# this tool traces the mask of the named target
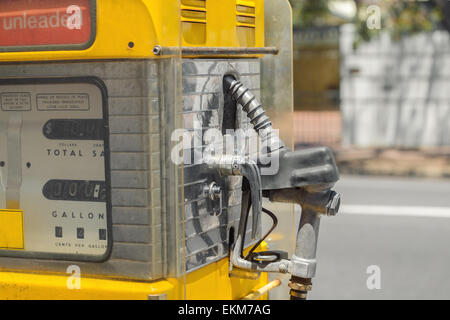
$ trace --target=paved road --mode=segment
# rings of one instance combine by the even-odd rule
[[[335,188],[343,195],[342,213],[335,217],[324,217],[321,222],[317,273],[310,299],[450,299],[450,181],[402,178],[379,178],[344,176]],[[283,217],[280,226],[269,243],[273,248],[292,243],[293,214],[286,207],[280,208],[272,206]],[[379,266],[381,289],[368,290],[367,285],[367,270],[368,266]],[[270,298],[286,298],[288,290],[284,287],[277,290]]]

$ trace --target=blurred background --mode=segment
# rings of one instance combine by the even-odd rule
[[[290,0],[293,9],[294,29],[294,62],[295,144],[297,149],[317,145],[327,145],[334,151],[342,177],[335,189],[342,194],[343,204],[340,213],[335,217],[322,218],[319,238],[317,275],[309,299],[450,299],[450,1],[444,0],[412,1]],[[285,218],[269,240],[269,247],[276,248],[284,242],[292,246],[293,220],[298,220],[301,209],[296,207],[294,218],[288,209],[282,209]],[[285,285],[271,295],[271,299],[284,299],[289,296]]]

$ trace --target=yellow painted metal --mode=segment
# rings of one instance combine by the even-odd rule
[[[158,41],[158,32],[162,28],[155,28],[155,23],[161,23],[162,19],[157,15],[163,15],[165,11],[159,11],[160,8],[151,8],[158,13],[153,16],[150,13],[149,2],[156,3],[152,1],[131,0],[123,1],[102,0],[97,2],[97,32],[95,41],[91,47],[85,50],[77,51],[55,51],[9,52],[0,54],[0,61],[32,61],[55,60],[93,59],[122,58],[143,58],[149,56],[153,47]],[[169,37],[162,40],[169,45],[176,43]],[[167,12],[167,23],[172,24],[175,22],[170,21],[170,14]],[[128,47],[131,41],[135,44],[133,48]],[[171,8],[167,5],[167,11]],[[163,1],[155,1],[158,3]]]
[[[268,293],[268,292],[281,285],[281,280],[279,279],[277,279],[270,282],[266,285],[259,289],[252,292],[240,300],[256,300],[262,296],[263,295]]]
[[[121,300],[147,300],[149,296],[156,296],[161,295],[165,298],[179,300],[184,298],[184,279],[165,279],[153,282],[141,282],[98,279],[80,276],[80,289],[69,289],[67,284],[70,279],[71,274],[63,275],[55,275],[35,274],[5,271],[0,273],[0,299],[27,300],[35,299],[44,300],[89,300],[93,299],[100,300],[116,299]],[[192,300],[205,299],[222,299],[226,300],[233,299],[241,299],[267,284],[267,274],[262,274],[258,280],[250,280],[228,277],[228,259],[223,259],[191,273],[186,276],[186,299]],[[260,299],[268,298],[263,295]]]
[[[0,272],[0,299],[5,300],[63,300],[67,299],[78,300],[105,300],[110,299],[129,300],[147,300],[149,295],[166,294],[169,299],[176,299],[177,297],[173,296],[174,288],[172,284],[165,280],[150,283],[132,282],[100,279],[84,278],[81,273],[80,289],[69,289],[67,285],[70,275],[65,276],[57,275],[32,274],[13,272]]]
[[[223,259],[215,263],[209,265],[195,272],[188,274],[186,278],[186,298],[190,300],[205,299],[219,299],[223,300],[234,299],[240,299],[252,292],[256,289],[266,285],[268,281],[268,277],[267,273],[262,273],[258,279],[254,280],[245,279],[233,277],[229,277],[229,259]],[[262,299],[267,297],[263,295]]]
[[[157,58],[152,53],[153,46],[158,45],[169,47],[190,46],[213,47],[264,47],[264,0],[226,1],[181,0],[181,14],[178,0],[97,0],[96,35],[95,40],[91,47],[84,50],[12,52],[0,53],[0,62],[55,61],[68,60],[135,59]],[[166,295],[168,299],[240,299],[268,283],[267,274],[263,274],[257,279],[253,280],[229,277],[229,261],[225,258],[177,279],[164,279],[153,282],[142,282],[92,278],[81,275],[80,289],[68,289],[67,282],[71,274],[59,275],[24,273],[16,270],[0,270],[0,299],[148,299],[149,295]],[[0,210],[0,246],[23,248],[23,224],[21,211],[10,210],[3,216],[4,210]],[[267,298],[264,294],[260,299]]]
[[[264,47],[264,0],[232,1],[205,1],[181,0],[182,40],[182,46],[223,47]],[[186,14],[192,14],[196,12],[198,18],[192,19],[188,19]],[[243,17],[250,18],[251,23],[242,23]]]
[[[23,230],[23,211],[19,210],[0,210],[0,249],[24,249]]]
[[[264,0],[239,1],[239,5],[234,1],[181,0],[181,19],[180,14],[179,0],[130,0],[124,1],[102,0],[97,2],[96,35],[93,45],[85,50],[54,51],[5,52],[0,54],[0,62],[19,61],[75,60],[96,59],[123,59],[156,58],[152,52],[153,47],[157,45],[171,47],[178,47],[180,43],[184,46],[221,47],[244,47],[249,46],[264,47]],[[254,24],[242,23],[237,20],[239,16],[254,17]],[[256,12],[248,14],[243,7]]]

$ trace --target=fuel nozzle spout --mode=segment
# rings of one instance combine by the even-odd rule
[[[317,263],[316,258],[316,253],[319,233],[320,221],[322,215],[332,216],[336,215],[339,210],[340,204],[340,195],[331,189],[331,185],[318,185],[301,188],[296,188],[276,190],[272,190],[268,192],[268,196],[271,201],[294,203],[301,205],[302,211],[296,239],[295,254],[291,257],[292,269],[292,277],[289,284],[291,299],[296,300],[306,299],[307,293],[311,290],[312,286],[311,279],[315,276]]]
[[[332,152],[326,146],[295,151],[290,151],[280,139],[262,105],[253,93],[234,77],[228,74],[224,78],[224,90],[235,102],[241,106],[258,134],[264,147],[255,163],[243,161],[248,167],[240,167],[241,170],[229,169],[227,174],[240,174],[246,176],[257,183],[250,184],[251,202],[254,215],[259,213],[268,211],[261,207],[260,199],[254,196],[260,194],[274,202],[287,202],[301,205],[302,213],[297,234],[295,252],[289,261],[286,254],[271,251],[243,256],[243,250],[247,224],[248,210],[242,208],[238,234],[230,257],[231,267],[258,272],[278,272],[291,274],[290,291],[292,299],[296,300],[306,298],[306,294],[311,288],[311,279],[315,276],[316,266],[316,253],[320,220],[322,215],[334,216],[338,212],[340,204],[340,195],[332,190],[333,186],[339,179],[339,174]],[[272,230],[276,225],[276,217],[270,213],[274,223]],[[233,161],[228,161],[225,167],[229,168]],[[275,170],[263,170],[271,173],[266,175],[262,170],[270,168]],[[215,159],[216,164],[223,160]],[[260,185],[260,191],[254,186]],[[263,241],[263,237],[256,246]],[[256,230],[255,223],[252,229]],[[259,220],[254,218],[254,223]],[[259,179],[254,175],[260,175]]]

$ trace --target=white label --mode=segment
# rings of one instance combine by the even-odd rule
[[[3,93],[2,92],[0,102],[1,100],[1,109],[4,111],[27,111],[31,110],[31,95],[28,93]]]
[[[87,111],[90,109],[89,102],[89,94],[37,94],[36,100],[38,110],[44,111],[59,110],[70,110]]]

